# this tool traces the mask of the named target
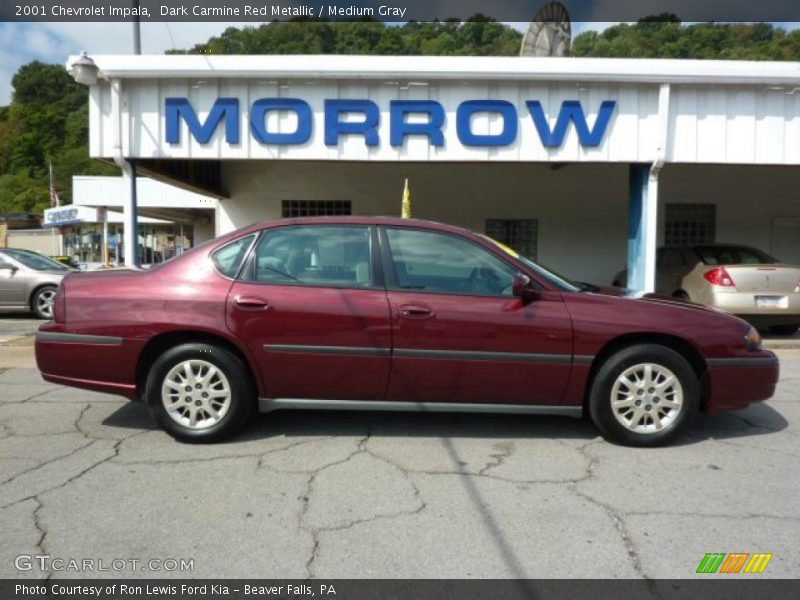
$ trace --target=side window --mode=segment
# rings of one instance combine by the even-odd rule
[[[368,227],[356,226],[324,226],[281,227],[268,231],[258,245],[248,278],[254,282],[320,286],[347,287],[368,287],[373,286],[371,254],[371,235]]]
[[[238,239],[226,245],[215,251],[212,255],[212,260],[219,272],[228,277],[234,278],[238,271],[255,236],[256,235],[249,235]]]
[[[669,268],[675,268],[685,266],[685,262],[683,258],[682,254],[679,250],[675,249],[666,249],[661,266]]]
[[[516,270],[480,246],[455,236],[436,232],[401,228],[387,228],[386,232],[399,288],[410,290],[419,290],[463,294],[512,296],[511,286]]]

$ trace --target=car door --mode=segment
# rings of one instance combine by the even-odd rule
[[[0,255],[0,305],[9,306],[18,306],[26,304],[26,296],[28,275],[26,270],[9,259]]]
[[[393,356],[387,399],[402,401],[472,403],[559,404],[572,369],[572,324],[560,292],[541,290],[534,301],[528,302],[512,295],[510,286],[518,268],[486,248],[467,238],[444,232],[407,227],[386,227],[381,230],[382,253],[393,326]]]
[[[376,259],[375,234],[369,226],[330,225],[272,227],[263,233],[242,273],[232,286],[226,304],[227,322],[231,331],[246,343],[257,362],[268,396],[272,398],[379,400],[384,397],[389,375],[391,339],[388,301]]]

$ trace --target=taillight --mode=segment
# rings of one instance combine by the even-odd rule
[[[56,323],[66,323],[66,306],[65,291],[63,283],[57,288],[56,295],[54,299],[53,314],[53,321]]]
[[[735,284],[732,278],[724,267],[718,267],[704,273],[703,277],[713,285],[724,287],[734,287]]]

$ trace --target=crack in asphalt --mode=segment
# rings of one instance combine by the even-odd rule
[[[4,505],[0,506],[0,510],[16,505],[22,502],[36,498],[45,494],[65,487],[76,481],[97,467],[110,461],[118,455],[121,445],[125,442],[147,431],[142,431],[122,439],[115,441],[111,448],[112,452],[109,456],[103,458],[93,463],[72,476],[60,484],[47,488],[36,493],[19,499]],[[82,449],[104,441],[112,441],[104,439],[92,439],[89,443],[57,459],[51,460],[25,472],[16,475],[11,479],[15,479],[27,472],[38,469],[45,465],[61,459],[70,457]],[[0,486],[5,485],[11,481],[0,483]]]
[[[647,516],[658,515],[682,517],[716,518],[740,520],[751,518],[760,518],[785,521],[800,521],[800,516],[775,515],[762,513],[727,514],[721,513],[677,512],[671,511],[633,511],[624,513],[625,516]]]
[[[97,442],[99,440],[91,440],[67,453],[55,457],[47,460],[12,476],[0,482],[0,486],[3,486],[13,482],[20,477],[28,473],[32,472],[55,462],[71,457],[81,450],[90,446]],[[0,508],[6,508],[11,505],[1,506]],[[27,497],[32,498],[33,496]],[[17,502],[11,503],[16,504]]]
[[[39,393],[35,394],[20,401],[16,404],[24,404],[29,402],[35,399],[59,390],[64,388],[63,386],[55,389],[49,389]],[[84,400],[79,402],[85,402]]]
[[[581,482],[588,481],[594,477],[594,470],[599,460],[589,454],[588,448],[594,444],[603,443],[603,440],[595,440],[578,447],[579,452],[589,461],[586,477],[569,485],[568,488],[579,497],[602,509],[611,519],[621,538],[635,572],[646,582],[651,595],[657,598],[661,597],[654,580],[644,572],[639,553],[630,535],[627,524],[623,515],[609,504],[602,502],[582,491],[577,487]]]
[[[37,495],[31,498],[36,502],[37,505],[32,514],[34,526],[39,534],[39,538],[34,546],[39,549],[40,555],[48,555],[45,545],[45,540],[48,533],[47,529],[43,525],[39,513],[44,506],[44,504]],[[48,567],[44,571],[46,574],[45,581],[51,580],[53,573]]]
[[[304,493],[301,497],[301,506],[298,515],[298,521],[299,529],[308,533],[312,539],[312,548],[305,566],[307,573],[306,581],[314,578],[314,564],[317,559],[321,542],[320,537],[322,533],[346,530],[361,524],[396,518],[402,516],[417,514],[424,510],[427,505],[423,499],[420,490],[407,471],[395,464],[375,454],[367,448],[367,444],[371,437],[373,426],[371,425],[364,436],[358,440],[355,450],[351,452],[344,458],[325,464],[310,472],[287,471],[274,469],[269,465],[264,465],[267,469],[283,473],[305,473],[309,475]],[[355,457],[363,453],[398,470],[410,485],[415,499],[418,503],[417,507],[411,510],[402,510],[389,513],[378,513],[368,518],[361,518],[353,519],[341,525],[332,526],[314,527],[307,523],[307,518],[314,490],[314,485],[317,477],[326,469],[349,462]]]
[[[503,465],[506,459],[511,457],[515,453],[515,448],[513,442],[501,442],[494,445],[498,452],[490,454],[489,459],[486,463],[477,473],[479,475],[483,475],[490,469]]]

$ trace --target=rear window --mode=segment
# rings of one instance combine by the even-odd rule
[[[254,234],[238,239],[226,245],[215,251],[212,255],[212,261],[219,272],[227,277],[234,278],[246,256],[248,250],[255,236]]]
[[[757,249],[741,246],[699,246],[692,249],[697,254],[704,264],[711,265],[765,264],[776,264],[778,260]]]

